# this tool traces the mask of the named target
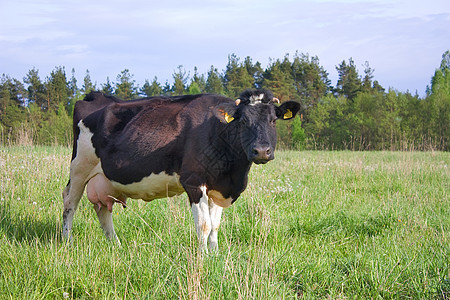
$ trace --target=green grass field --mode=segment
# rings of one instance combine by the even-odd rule
[[[70,155],[69,148],[14,147],[0,149],[0,299],[61,299],[65,298],[106,299],[283,299],[287,298],[322,299],[450,299],[450,186],[450,153],[432,152],[277,152],[275,161],[263,166],[253,166],[250,175],[250,184],[239,200],[231,208],[225,209],[219,234],[219,253],[202,257],[197,250],[197,239],[186,195],[146,203],[140,200],[128,200],[129,207],[114,206],[114,223],[123,247],[109,243],[104,236],[92,206],[84,196],[74,219],[73,244],[66,245],[61,239],[62,200],[61,193],[68,180]]]

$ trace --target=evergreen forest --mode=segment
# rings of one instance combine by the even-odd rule
[[[206,74],[199,74],[196,67],[192,73],[181,65],[172,73],[173,81],[159,82],[157,77],[138,84],[129,69],[124,69],[112,82],[108,76],[105,83],[98,84],[92,81],[89,70],[85,71],[83,82],[77,82],[74,68],[68,74],[64,66],[57,66],[44,79],[37,68],[32,68],[21,80],[4,73],[0,79],[0,145],[72,145],[72,117],[74,104],[94,89],[126,100],[144,97],[207,93],[223,94],[235,99],[246,88],[268,88],[282,101],[295,100],[302,104],[302,114],[292,122],[277,122],[279,148],[283,149],[312,150],[399,150],[403,151],[416,150],[427,151],[434,150],[449,151],[450,103],[450,50],[442,55],[442,62],[430,76],[430,82],[424,97],[408,92],[400,92],[391,87],[382,87],[374,77],[374,71],[366,61],[361,75],[352,57],[336,65],[338,79],[334,87],[328,73],[320,64],[318,57],[297,52],[294,56],[286,55],[280,59],[271,59],[267,67],[263,68],[260,62],[254,62],[250,56],[242,59],[233,54],[229,55],[225,70],[220,71],[212,65]]]

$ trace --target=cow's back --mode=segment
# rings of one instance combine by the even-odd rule
[[[83,119],[83,123],[93,132],[92,142],[98,156],[101,160],[105,174],[109,179],[126,184],[139,181],[144,177],[152,173],[156,174],[163,172],[171,174],[180,170],[183,158],[193,144],[201,143],[206,138],[205,134],[211,132],[211,118],[213,118],[212,108],[225,101],[233,101],[225,97],[213,95],[187,95],[173,98],[159,97],[114,103],[103,108]]]

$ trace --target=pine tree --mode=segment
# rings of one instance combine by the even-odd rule
[[[11,95],[11,79],[8,75],[4,74],[3,74],[0,80],[0,112],[2,112],[2,113],[1,117],[4,118],[3,112],[6,112],[5,111],[7,106],[15,104],[14,103],[13,99],[13,95]]]
[[[49,77],[47,77],[45,84],[46,85],[47,97],[46,109],[56,111],[60,102],[67,106],[69,102],[69,98],[70,90],[69,84],[67,81],[64,67],[56,67],[51,73]]]
[[[92,91],[96,89],[96,88],[95,84],[92,83],[89,70],[87,68],[85,76],[83,80],[83,85],[81,90],[83,94],[88,94]]]
[[[263,79],[263,74],[264,72],[261,66],[261,63],[257,61],[254,65],[252,62],[252,59],[248,56],[244,59],[243,65],[247,71],[248,74],[253,78],[253,82],[252,87],[256,88],[260,88],[262,87]]]
[[[271,63],[266,71],[264,75],[263,87],[271,90],[278,99],[283,102],[289,100],[294,99],[295,93],[294,81],[292,77],[292,72],[290,72],[290,64],[288,58],[285,57],[284,61],[277,60]]]
[[[226,92],[228,96],[234,98],[238,96],[243,90],[254,87],[254,78],[249,74],[245,65],[239,62],[239,58],[234,54],[233,54],[228,57],[228,63],[225,71],[224,80],[224,84]]]
[[[29,102],[35,104],[42,109],[44,109],[44,105],[46,102],[46,94],[45,87],[41,80],[39,76],[39,71],[33,67],[27,74],[23,79],[24,83],[28,85],[27,89],[28,93],[27,97]]]
[[[114,94],[114,90],[113,85],[110,81],[109,77],[107,77],[106,83],[101,85],[101,92],[107,95],[112,95]]]
[[[362,81],[362,90],[366,92],[370,92],[372,89],[372,83],[374,70],[369,66],[369,62],[367,60],[364,65],[364,77]]]
[[[172,88],[169,83],[167,79],[166,81],[163,87],[162,86],[163,91],[162,91],[164,96],[171,96],[173,95]]]
[[[80,100],[82,99],[81,91],[78,88],[77,84],[77,80],[75,76],[75,70],[76,69],[72,68],[71,73],[71,77],[69,81],[68,80],[69,96],[67,103],[65,104],[65,108],[69,116],[73,116],[73,112],[75,103]]]
[[[128,69],[124,69],[118,76],[117,74],[117,82],[115,88],[114,94],[118,97],[124,100],[129,100],[133,99],[137,97],[137,88],[135,85],[135,80],[131,79],[135,76],[134,75],[130,73]]]
[[[157,79],[156,75],[150,84],[148,80],[145,80],[145,82],[142,88],[141,89],[141,94],[142,94],[147,97],[159,96],[163,94],[163,90],[160,84],[157,80]]]
[[[362,88],[362,84],[357,71],[356,67],[352,58],[350,58],[348,64],[347,64],[345,60],[338,66],[336,68],[338,72],[339,77],[337,83],[336,90],[339,95],[345,96],[349,99],[352,100],[356,97],[358,93]]]
[[[3,105],[12,105],[24,107],[27,105],[26,96],[27,92],[24,86],[18,79],[12,78],[8,75],[3,74],[0,80],[0,84],[1,94]]]
[[[317,104],[320,99],[325,96],[330,89],[331,82],[328,78],[328,74],[320,64],[317,56],[311,57],[307,54],[300,54],[297,52],[294,57],[292,65],[292,70],[295,87],[299,99],[300,99],[307,109],[306,113]]]
[[[189,87],[189,94],[199,94],[204,92],[206,88],[206,82],[205,77],[203,74],[201,75],[198,74],[198,70],[197,67],[194,67],[194,75],[191,81],[191,83]]]
[[[173,75],[174,82],[172,90],[173,91],[175,95],[182,95],[186,93],[186,85],[188,80],[188,76],[186,71],[183,67],[182,65],[178,65],[176,73],[175,71]]]
[[[78,93],[77,80],[75,76],[75,70],[76,69],[72,68],[71,73],[71,78],[69,82],[70,98],[74,98],[77,94]]]
[[[442,58],[440,66],[440,69],[443,73],[446,70],[450,69],[450,50],[447,50],[442,56]]]
[[[13,129],[18,126],[23,122],[24,118],[24,111],[20,98],[22,97],[21,93],[26,93],[26,92],[22,84],[18,81],[9,77],[9,75],[3,74],[0,80],[0,129],[2,123],[5,127]],[[21,86],[15,86],[18,82]]]
[[[211,67],[207,74],[207,78],[205,87],[205,91],[208,93],[217,94],[223,94],[224,92],[223,84],[220,75],[217,70],[212,64]]]

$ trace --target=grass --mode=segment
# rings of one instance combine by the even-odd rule
[[[201,257],[197,250],[197,240],[186,195],[146,203],[139,200],[128,200],[129,207],[114,206],[114,223],[123,247],[118,247],[106,241],[89,201],[84,196],[74,220],[74,242],[68,246],[61,239],[62,190],[68,180],[70,153],[69,148],[45,147],[2,147],[0,153],[0,299],[51,299],[55,298],[100,299],[128,298],[139,299],[353,299],[450,299],[450,248],[449,153],[431,152],[278,152],[276,160],[266,165],[252,167],[248,188],[231,208],[225,209],[219,235],[219,254]]]

